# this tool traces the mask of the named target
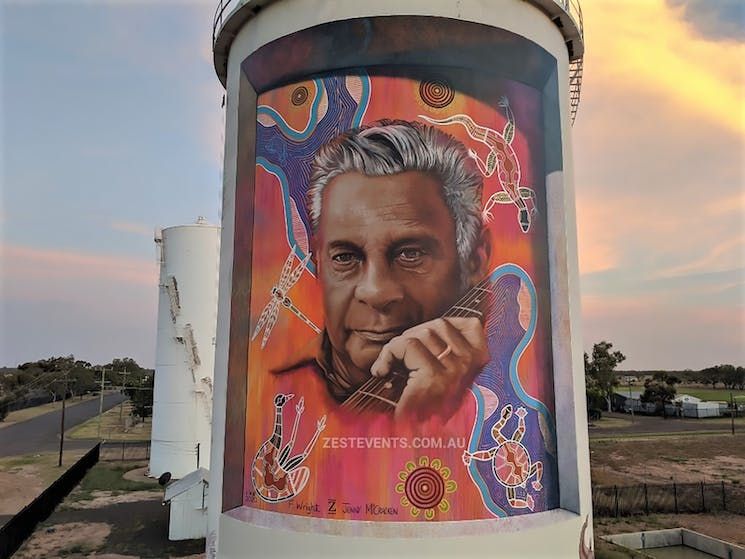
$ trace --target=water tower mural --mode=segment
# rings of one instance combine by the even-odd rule
[[[293,498],[323,504],[336,501],[340,507],[315,507],[309,515],[320,518],[390,521],[468,520],[524,514],[558,507],[545,214],[544,154],[539,91],[510,80],[481,80],[472,92],[473,77],[443,68],[401,71],[377,67],[374,76],[366,72],[330,75],[273,89],[258,98],[256,178],[253,240],[247,409],[253,410],[246,430],[245,506],[307,517],[308,511],[282,504]],[[370,368],[383,359],[392,360],[385,376],[370,376]],[[357,473],[369,463],[378,463],[378,476],[360,480]],[[347,175],[369,176],[369,184],[347,184]],[[361,197],[346,195],[343,188],[354,189]],[[414,347],[396,351],[404,342]],[[444,396],[438,383],[448,383]]]
[[[554,245],[566,236],[564,220],[556,221],[557,204],[564,195],[566,97],[560,77],[567,67],[541,46],[513,31],[451,18],[391,15],[334,21],[281,36],[239,59],[239,93],[231,282],[220,293],[231,301],[227,362],[221,511],[249,526],[305,533],[396,538],[493,534],[549,525],[571,509],[574,553],[588,511],[582,474],[578,474],[575,432],[567,450],[567,420],[576,421],[571,340],[566,336],[569,310],[566,282],[567,248]],[[411,29],[427,29],[425,36],[413,36]]]

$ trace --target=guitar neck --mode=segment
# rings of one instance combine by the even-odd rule
[[[358,412],[368,411],[375,412],[392,412],[396,406],[408,379],[408,372],[395,370],[384,378],[372,377],[355,391],[341,406],[346,409]],[[453,305],[441,317],[475,317],[485,323],[489,297],[492,292],[488,277],[472,287]]]

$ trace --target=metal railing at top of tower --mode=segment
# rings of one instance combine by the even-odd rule
[[[570,122],[574,125],[580,101],[583,69],[583,56],[574,56],[570,50],[570,68],[569,72],[570,116]],[[236,9],[246,4],[249,0],[219,0],[213,19],[212,39],[213,51],[219,33],[224,23]],[[583,14],[579,0],[553,0],[553,2],[565,12],[577,27],[581,41],[584,42]],[[263,7],[275,0],[255,0],[252,10],[254,14],[258,13]]]
[[[232,12],[240,6],[245,4],[247,0],[219,0],[213,19],[212,34],[212,44],[214,49],[217,36],[224,22]],[[558,5],[574,20],[578,27],[580,36],[583,38],[583,20],[581,6],[579,0],[552,0]],[[264,0],[255,3],[254,12],[258,12],[263,6],[272,0]]]
[[[581,6],[579,0],[553,0],[562,7],[567,14],[573,19],[578,27],[580,36],[584,41],[583,24],[583,16]]]

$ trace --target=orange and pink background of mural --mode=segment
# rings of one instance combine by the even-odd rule
[[[506,97],[514,114],[515,131],[511,146],[519,161],[522,176],[519,184],[533,190],[537,212],[527,233],[521,230],[515,204],[494,205],[488,228],[492,244],[490,270],[500,267],[519,284],[517,317],[523,330],[531,330],[504,360],[482,374],[491,388],[468,394],[459,411],[445,424],[395,425],[389,416],[345,412],[328,396],[324,380],[307,367],[280,374],[274,372],[301,355],[310,355],[319,335],[287,307],[279,304],[277,318],[262,349],[266,326],[248,343],[245,444],[244,505],[256,509],[324,519],[426,522],[481,519],[537,512],[559,507],[553,418],[554,410],[546,220],[543,123],[541,93],[515,81],[493,80],[494,97],[487,102],[452,89],[452,99],[445,105],[423,98],[421,80],[410,77],[362,74],[319,78],[274,89],[259,97],[250,306],[247,310],[252,334],[278,282],[289,253],[295,252],[291,268],[296,269],[310,250],[310,234],[301,195],[308,185],[298,185],[295,199],[287,194],[293,177],[306,172],[313,151],[306,147],[315,134],[334,135],[350,125],[333,115],[340,98],[330,95],[332,87],[345,88],[344,98],[357,104],[346,109],[354,125],[366,125],[382,118],[424,122],[421,115],[437,120],[457,114],[469,115],[474,122],[501,133],[509,120],[498,99]],[[528,480],[516,490],[523,504],[529,494],[534,506],[511,506],[503,483],[489,477],[490,465],[468,466],[463,461],[464,450],[486,450],[489,444],[474,438],[477,429],[488,431],[505,403],[517,410],[527,400],[515,398],[516,386],[536,407],[527,407],[525,446],[533,463],[543,463],[542,487],[536,491]],[[325,422],[314,446],[294,471],[299,492],[290,498],[269,503],[256,493],[255,456],[274,431],[276,394],[293,394],[282,410],[284,444],[288,442],[301,397],[304,405],[290,457],[302,453],[314,436],[323,417]],[[321,292],[311,263],[286,294],[311,323],[323,330]],[[464,126],[448,125],[439,127],[486,160],[489,148],[469,136]],[[483,202],[502,189],[497,172],[484,179]],[[514,415],[506,424],[503,432],[509,440],[518,426]],[[493,419],[487,426],[484,407]],[[337,119],[336,128],[327,121],[332,117]],[[262,137],[261,131],[271,131],[274,135]],[[439,85],[449,87],[445,78]]]

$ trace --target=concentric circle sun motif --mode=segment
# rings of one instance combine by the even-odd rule
[[[419,467],[410,473],[405,483],[404,490],[405,494],[413,505],[422,509],[429,509],[438,505],[444,496],[445,492],[445,481],[442,477],[439,472],[429,467]]]
[[[293,91],[291,95],[291,101],[293,105],[298,106],[304,104],[307,100],[309,96],[309,92],[307,87],[303,86],[297,86]]]
[[[447,106],[454,100],[455,94],[454,90],[447,80],[440,78],[435,78],[420,82],[419,91],[419,95],[424,102],[431,107],[439,109]]]
[[[407,462],[404,469],[398,475],[400,482],[395,486],[395,491],[402,495],[400,501],[403,506],[410,507],[410,512],[413,517],[417,517],[424,510],[424,516],[428,521],[434,518],[436,509],[445,514],[450,508],[450,504],[445,494],[456,492],[457,486],[456,482],[449,479],[451,472],[439,459],[434,459],[430,462],[428,457],[424,456],[419,458],[418,465],[411,461]]]

